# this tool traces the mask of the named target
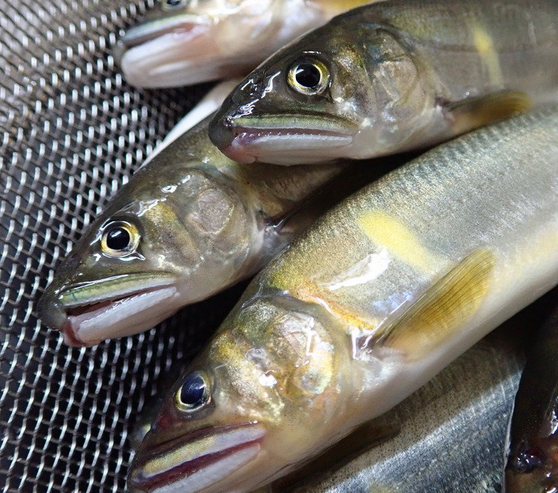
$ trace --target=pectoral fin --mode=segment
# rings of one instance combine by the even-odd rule
[[[455,103],[449,103],[445,105],[449,117],[452,121],[452,130],[457,134],[464,133],[476,128],[496,122],[516,114],[528,111],[532,106],[532,102],[528,95],[522,92],[514,91],[503,91],[482,97],[469,99]]]
[[[490,250],[481,249],[464,258],[459,264],[437,282],[399,319],[382,331],[379,342],[404,353],[411,359],[418,359],[439,345],[475,314],[488,290],[491,276],[495,265],[495,256]]]

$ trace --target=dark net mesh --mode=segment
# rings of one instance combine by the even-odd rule
[[[152,6],[155,0],[21,0],[14,2],[0,1],[0,283],[3,293],[0,302],[0,491],[5,492],[126,492],[125,479],[132,455],[129,437],[137,418],[174,362],[196,350],[230,309],[242,287],[184,310],[156,330],[84,350],[64,346],[61,336],[42,327],[34,310],[35,302],[51,279],[56,265],[110,197],[123,184],[165,134],[205,91],[208,86],[175,90],[137,90],[126,85],[111,55],[112,47],[123,30]],[[398,439],[372,457],[364,456],[339,475],[325,481],[317,491],[369,491],[374,478],[395,477],[403,489],[380,491],[449,492],[493,492],[498,490],[506,416],[517,381],[519,364],[514,352],[487,342],[476,351],[448,370],[395,412],[409,421]],[[431,409],[429,416],[412,421],[418,410]]]
[[[153,4],[155,0],[25,0],[16,2],[0,1],[0,243],[1,321],[0,342],[0,490],[17,492],[124,491],[126,474],[131,456],[128,432],[146,399],[155,391],[157,378],[181,355],[187,341],[196,343],[216,325],[230,304],[231,295],[222,297],[211,311],[201,304],[183,313],[156,331],[87,349],[73,349],[64,345],[59,334],[42,327],[33,310],[37,299],[51,279],[56,265],[110,197],[127,179],[158,142],[203,93],[206,88],[160,91],[137,90],[126,85],[115,64],[110,50],[123,30]]]

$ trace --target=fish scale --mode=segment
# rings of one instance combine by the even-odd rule
[[[276,164],[315,163],[341,158],[363,159],[426,147],[511,115],[558,99],[558,1],[486,0],[395,0],[368,4],[343,14],[278,51],[244,79],[225,101],[210,125],[210,139],[232,159],[247,163],[257,161]]]
[[[156,493],[217,493],[222,491],[249,492],[290,472],[367,421],[388,411],[434,376],[487,333],[558,283],[558,107],[554,106],[538,112],[517,117],[437,147],[344,200],[301,235],[256,277],[202,354],[186,369],[165,398],[159,415],[140,446],[129,476],[130,491]],[[192,375],[202,375],[206,396],[184,413],[178,404]],[[219,451],[203,449],[200,434],[223,438]],[[203,468],[199,454],[214,474],[211,484],[198,479]],[[252,430],[245,439],[225,439],[231,429]],[[229,467],[232,460],[236,467],[218,475],[219,464]],[[249,343],[252,349],[239,351],[238,342]],[[390,478],[382,476],[377,484],[389,486]],[[341,282],[358,272],[358,282]],[[181,455],[168,453],[179,446]]]

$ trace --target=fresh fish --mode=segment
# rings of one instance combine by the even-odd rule
[[[375,175],[351,168],[343,177],[338,175],[350,165],[299,166],[292,169],[277,166],[241,165],[229,160],[212,145],[207,136],[207,119],[170,144],[138,171],[110,202],[104,212],[91,226],[57,270],[38,307],[40,317],[45,325],[62,331],[67,344],[78,346],[94,345],[105,339],[135,334],[152,327],[184,306],[204,299],[256,273],[301,230],[337,201],[355,191],[358,186],[384,173],[394,165],[385,161]]]
[[[128,82],[132,85],[146,87],[163,87],[180,86],[245,74],[283,45],[297,36],[328,21],[332,17],[353,7],[361,5],[371,0],[162,0],[143,22],[127,31],[116,50],[116,57]]]
[[[539,104],[558,99],[558,0],[394,0],[365,6],[339,16],[275,54],[250,74],[226,100],[210,126],[210,138],[230,158],[240,162],[261,162],[284,164],[321,162],[339,157],[361,159],[437,143],[476,127]]]
[[[505,493],[558,493],[558,335],[558,309],[555,309],[538,334],[538,338],[529,355],[516,398],[509,434],[510,443],[505,475],[504,487]],[[553,299],[558,302],[558,295]]]
[[[219,108],[226,97],[239,81],[237,78],[232,80],[224,81],[215,85],[196,105],[193,109],[188,112],[171,130],[149,156],[143,165],[147,164],[151,160],[165,148],[186,132],[215,112]]]
[[[351,196],[309,228],[259,274],[203,352],[192,362],[168,394],[153,426],[137,452],[128,480],[132,492],[181,493],[246,492],[283,476],[363,423],[391,409],[491,330],[558,283],[558,107],[519,117],[443,145]]]

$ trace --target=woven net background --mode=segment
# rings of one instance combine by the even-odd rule
[[[154,0],[20,0],[16,2],[0,1],[0,286],[0,491],[6,492],[125,492],[125,478],[132,454],[129,436],[138,414],[155,391],[160,377],[187,351],[195,350],[223,318],[241,291],[241,287],[183,311],[156,329],[137,336],[104,343],[97,347],[76,349],[65,346],[60,335],[41,326],[34,311],[35,302],[52,277],[54,267],[111,196],[121,186],[167,132],[210,86],[173,90],[140,90],[129,87],[119,73],[110,52],[119,35],[153,5]],[[485,418],[492,423],[489,432],[497,437],[503,433],[510,397],[517,382],[519,360],[494,365],[473,401],[467,392],[451,398],[454,405],[465,409],[449,431],[463,435],[459,419],[482,430],[470,417],[480,405],[486,407],[497,402]],[[437,491],[495,491],[501,457],[498,444],[496,457],[484,460],[475,472],[477,483],[441,480]],[[366,491],[366,476],[345,481],[341,475],[338,481],[348,485],[345,491]],[[445,384],[459,386],[463,367],[456,366]],[[418,400],[421,406],[436,399],[437,385]],[[487,349],[487,362],[500,358],[502,351]],[[491,387],[498,386],[496,398]],[[492,417],[502,416],[501,424]],[[366,461],[356,467],[366,468]]]

